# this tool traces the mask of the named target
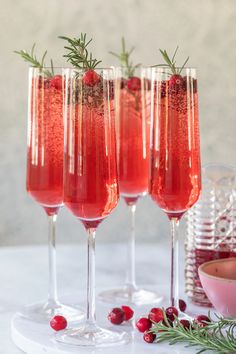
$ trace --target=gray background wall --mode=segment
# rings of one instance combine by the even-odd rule
[[[158,47],[173,51],[177,44],[180,46],[179,56],[180,62],[189,54],[191,66],[197,66],[199,83],[202,162],[220,162],[236,164],[235,150],[236,146],[235,138],[236,126],[235,112],[236,98],[236,0],[230,0],[97,0],[43,0],[39,1],[23,0],[1,0],[0,23],[0,133],[0,245],[9,245],[47,242],[46,218],[41,208],[26,195],[25,188],[26,116],[27,108],[27,65],[12,52],[16,49],[30,49],[33,43],[37,43],[39,52],[47,48],[50,54],[60,66],[64,63],[62,57],[63,49],[62,42],[56,37],[62,34],[72,36],[76,36],[85,31],[94,38],[93,48],[96,56],[103,59],[103,65],[113,64],[113,58],[108,54],[109,50],[117,51],[120,47],[120,39],[122,35],[126,36],[128,44],[136,47],[134,60],[148,65],[160,62]],[[147,198],[139,202],[137,213],[137,242],[145,241],[158,243],[168,236],[168,224],[166,216]],[[98,239],[102,241],[115,241],[125,239],[128,231],[128,214],[123,201],[99,229]],[[84,231],[79,222],[66,210],[62,210],[58,222],[58,240],[64,242],[84,239]]]

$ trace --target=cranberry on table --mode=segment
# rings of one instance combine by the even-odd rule
[[[182,319],[179,321],[182,326],[186,329],[190,329],[191,325],[190,321],[186,319]]]
[[[149,332],[144,332],[143,338],[145,342],[146,341],[148,343],[153,343],[156,337],[157,336],[153,333]]]
[[[123,305],[122,307],[121,305],[121,308],[124,312],[125,313],[125,317],[124,320],[127,321],[131,319],[133,317],[134,311],[128,306]]]
[[[198,325],[200,327],[204,327],[208,325],[208,323],[212,322],[211,321],[208,316],[204,315],[199,315],[194,319],[194,323]]]
[[[152,324],[152,322],[147,318],[141,318],[136,322],[136,326],[139,331],[145,333],[143,332],[147,331],[151,328]]]
[[[180,299],[179,300],[179,307],[180,311],[185,312],[185,311],[187,307],[186,302],[184,300]]]
[[[178,311],[173,305],[172,307],[168,307],[166,310],[166,315],[169,320],[173,322],[175,319],[175,317],[178,317]]]
[[[130,77],[127,81],[127,88],[132,91],[139,91],[141,88],[141,79],[137,77]]]
[[[149,313],[148,318],[153,322],[157,323],[163,321],[164,318],[163,309],[159,308],[152,308]]]
[[[50,322],[50,324],[51,328],[55,330],[55,331],[59,331],[65,329],[67,326],[67,321],[65,317],[60,315],[55,315],[57,316],[54,316]]]
[[[84,74],[82,79],[84,84],[87,86],[92,87],[99,83],[101,78],[100,77],[94,70],[90,69],[91,70],[86,71]]]
[[[125,319],[125,313],[123,309],[119,308],[113,308],[108,315],[108,320],[112,323],[116,325],[118,325],[122,323]]]

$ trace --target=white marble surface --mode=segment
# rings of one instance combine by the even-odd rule
[[[1,315],[0,330],[1,354],[18,354],[22,353],[12,342],[10,338],[10,321],[14,313],[23,305],[32,302],[36,302],[45,298],[47,290],[47,248],[44,246],[34,246],[32,247],[2,248],[0,251],[0,263],[1,267],[0,280],[1,285],[0,298],[0,311]],[[58,270],[59,290],[61,297],[70,298],[84,306],[86,279],[86,249],[85,245],[72,244],[74,245],[60,245],[58,248]],[[161,293],[166,293],[169,279],[168,273],[169,263],[169,253],[166,247],[155,247],[145,244],[137,245],[137,280],[138,284],[147,284],[150,288],[155,289]],[[107,288],[122,285],[124,281],[125,261],[125,245],[119,244],[103,244],[97,246],[97,257],[96,278],[97,291]],[[142,341],[141,335],[135,330],[135,340],[130,347],[116,347],[107,351],[110,354],[129,352],[143,354],[148,351],[155,353],[157,347],[154,345],[148,345]],[[106,318],[108,311],[112,306],[102,304],[97,301],[98,322],[110,326]],[[152,306],[138,307],[135,312],[137,317],[145,315]],[[159,353],[169,353],[167,346],[158,345]],[[170,350],[174,353],[183,353],[183,347],[176,346]],[[181,258],[181,279],[180,283],[183,291],[183,255]],[[97,353],[97,351],[91,350],[87,350],[82,353]],[[186,353],[193,353],[196,351],[188,349]],[[45,331],[51,335],[50,328]],[[196,312],[204,312],[201,308]],[[27,354],[36,354],[33,352]]]

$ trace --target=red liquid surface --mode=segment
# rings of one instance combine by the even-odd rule
[[[108,101],[98,107],[90,107],[85,104],[77,104],[75,107],[73,122],[69,123],[67,131],[67,145],[65,159],[65,175],[64,202],[74,215],[80,219],[86,227],[96,227],[112,210],[117,204],[119,197],[117,179],[116,150],[115,137],[114,117],[113,102],[111,102],[111,116],[108,115]]]
[[[152,155],[150,193],[153,200],[166,212],[169,217],[175,217],[180,218],[184,212],[192,206],[198,199],[201,188],[200,161],[199,134],[197,97],[197,93],[193,93],[189,96],[186,91],[182,90],[178,93],[168,93],[163,97],[159,98],[159,112],[155,112]],[[158,113],[158,119],[155,117]]]
[[[32,82],[31,107],[31,112],[30,123],[28,134],[27,165],[27,191],[33,198],[37,202],[42,205],[49,215],[57,212],[63,201],[63,141],[64,137],[63,118],[63,103],[62,90],[52,87],[48,80],[48,84],[43,83],[34,78]]]
[[[147,90],[142,116],[142,102],[141,91],[131,91],[126,88],[121,89],[120,104],[119,129],[119,182],[121,194],[128,200],[133,197],[137,197],[148,192],[149,166],[149,161],[150,149],[149,145],[150,137],[150,95]]]

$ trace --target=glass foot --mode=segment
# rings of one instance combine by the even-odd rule
[[[42,303],[37,303],[25,306],[20,313],[23,316],[31,320],[38,322],[46,322],[50,321],[50,319],[56,315],[63,315],[67,320],[68,321],[79,321],[84,319],[85,318],[85,314],[83,310],[76,306],[75,305],[71,306],[62,304],[58,302],[52,304],[48,302],[46,304]]]
[[[98,295],[98,299],[101,301],[112,303],[128,303],[136,305],[142,305],[156,303],[160,302],[163,300],[163,296],[160,296],[158,293],[144,289],[136,288],[125,286],[124,288],[116,289],[115,289],[104,291]]]
[[[73,328],[62,331],[56,334],[55,337],[56,341],[64,344],[74,346],[97,347],[105,347],[117,345],[121,345],[127,343],[129,340],[129,335],[124,332],[118,332],[112,331],[99,327],[95,325],[89,326],[91,325],[85,325],[80,328]]]

